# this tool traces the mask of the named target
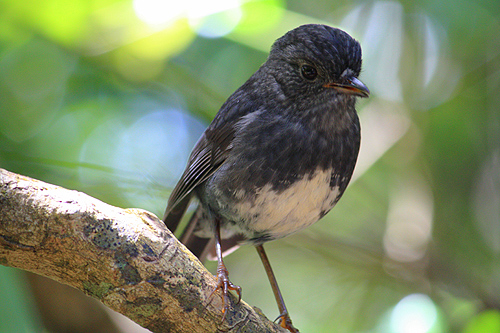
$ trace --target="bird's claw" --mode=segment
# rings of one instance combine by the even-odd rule
[[[295,328],[292,324],[291,318],[290,317],[287,312],[281,314],[277,317],[275,321],[278,320],[278,324],[282,327],[286,329],[292,333],[300,333],[298,329]]]
[[[228,275],[229,275],[227,270],[224,266],[218,267],[217,272],[217,285],[211,294],[209,298],[211,299],[213,295],[219,288],[222,292],[222,311],[223,315],[222,322],[224,321],[230,302],[229,291],[231,290],[235,291],[238,295],[238,300],[237,305],[241,301],[241,297],[242,291],[241,287],[233,284],[229,279]]]

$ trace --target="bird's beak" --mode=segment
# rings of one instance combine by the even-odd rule
[[[353,95],[361,97],[369,97],[370,92],[366,85],[358,79],[353,77],[349,79],[347,83],[339,83],[333,82],[325,84],[324,87],[328,88],[332,88],[342,93],[347,94]]]

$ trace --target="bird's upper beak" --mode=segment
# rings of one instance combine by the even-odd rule
[[[348,79],[347,83],[339,83],[333,82],[325,84],[324,87],[331,88],[335,89],[340,92],[361,97],[369,97],[370,92],[366,85],[357,78],[353,77],[353,78]]]

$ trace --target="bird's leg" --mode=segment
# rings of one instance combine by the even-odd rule
[[[263,264],[269,280],[278,305],[279,310],[280,314],[278,318],[280,326],[288,330],[293,333],[299,333],[298,329],[296,329],[293,325],[284,301],[278,286],[277,281],[270,265],[268,258],[262,245],[257,245],[256,248],[259,255]]]
[[[230,300],[229,295],[229,290],[234,290],[238,295],[238,304],[241,299],[241,287],[233,284],[229,279],[229,274],[224,264],[222,256],[221,244],[220,229],[220,220],[216,218],[215,240],[216,252],[218,261],[216,277],[217,277],[217,284],[216,288],[212,292],[211,297],[213,293],[220,289],[222,292],[223,305],[222,309],[223,317],[222,321],[224,321],[229,304]]]

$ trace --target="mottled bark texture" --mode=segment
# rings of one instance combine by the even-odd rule
[[[221,324],[221,294],[215,293],[209,301],[211,292],[215,286],[215,278],[171,233],[155,215],[139,209],[123,209],[111,206],[80,192],[69,190],[0,169],[0,264],[33,272],[74,287],[99,300],[107,306],[154,332],[285,332],[242,301],[230,308],[225,321]]]

